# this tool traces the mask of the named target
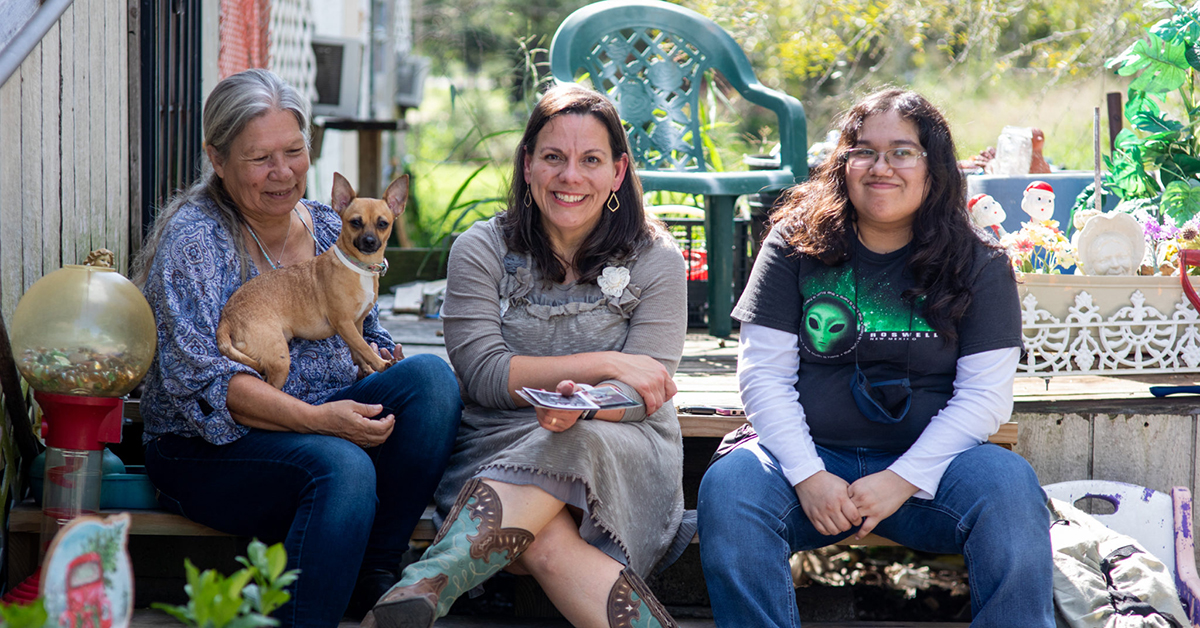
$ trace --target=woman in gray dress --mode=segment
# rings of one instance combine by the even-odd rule
[[[516,154],[508,212],[476,225],[457,239],[450,255],[449,280],[443,313],[448,354],[462,384],[466,408],[449,469],[435,496],[446,521],[422,560],[405,569],[400,583],[380,599],[363,625],[428,626],[447,612],[454,599],[502,569],[533,575],[564,616],[577,627],[676,625],[639,577],[674,559],[695,533],[694,516],[685,517],[682,496],[682,441],[671,397],[677,392],[671,377],[681,356],[686,326],[685,264],[672,238],[643,210],[641,185],[630,165],[629,148],[615,107],[599,93],[572,84],[551,88],[536,105]],[[575,393],[578,384],[613,387],[642,404],[622,411],[536,410],[516,392],[525,387]]]

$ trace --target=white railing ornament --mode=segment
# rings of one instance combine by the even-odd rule
[[[1022,299],[1022,321],[1026,355],[1018,367],[1017,376],[1045,376],[1059,374],[1095,374],[1200,372],[1200,316],[1182,292],[1169,317],[1150,304],[1141,290],[1134,290],[1128,297],[1128,303],[1106,318],[1087,289],[1074,294],[1074,305],[1069,308],[1065,320],[1061,320],[1046,309],[1040,308],[1037,296],[1030,292]]]

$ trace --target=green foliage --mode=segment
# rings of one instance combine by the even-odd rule
[[[46,624],[47,616],[41,597],[26,605],[15,604],[0,604],[0,626],[7,628],[40,628]]]
[[[1193,182],[1173,181],[1166,186],[1162,196],[1161,210],[1163,214],[1172,218],[1177,225],[1183,225],[1200,213],[1200,181]]]
[[[1151,198],[1162,194],[1162,209],[1166,215],[1186,221],[1200,212],[1200,194],[1192,194],[1200,181],[1200,140],[1196,132],[1200,117],[1196,80],[1200,65],[1197,49],[1200,44],[1200,11],[1170,1],[1153,0],[1148,6],[1173,9],[1173,14],[1148,29],[1147,38],[1136,41],[1106,64],[1120,75],[1136,77],[1130,85],[1124,114],[1139,134],[1126,129],[1116,139],[1116,152],[1105,160],[1109,170],[1105,183],[1123,199]],[[1186,121],[1173,120],[1162,106],[1175,98],[1179,99]]]
[[[226,577],[212,569],[201,572],[189,560],[185,559],[186,580],[185,591],[189,597],[187,605],[175,606],[156,603],[152,607],[165,611],[186,625],[198,628],[253,628],[278,625],[278,621],[268,616],[289,600],[291,595],[284,589],[295,581],[299,574],[298,570],[285,571],[287,560],[286,551],[281,543],[269,547],[254,538],[248,547],[247,556],[236,559],[246,567]]]
[[[682,0],[685,5],[711,17],[743,45],[762,83],[797,97],[805,104],[814,138],[823,134],[833,116],[865,91],[887,84],[912,85],[920,77],[953,85],[957,98],[1000,87],[1003,93],[1016,77],[1036,77],[1044,90],[1060,82],[1100,73],[1104,60],[1113,55],[1146,24],[1164,13],[1159,5],[1135,6],[1136,0],[1098,0],[1094,2],[1065,2],[1057,0],[939,0],[917,3],[903,0],[744,0],[735,3],[718,0]]]

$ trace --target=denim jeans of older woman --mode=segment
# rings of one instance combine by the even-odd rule
[[[360,569],[383,568],[396,571],[413,530],[430,500],[451,453],[461,411],[459,387],[448,365],[436,356],[419,354],[332,395],[330,399],[348,399],[381,404],[396,417],[395,428],[385,444],[366,450],[338,437],[254,429],[235,442],[217,447],[199,438],[161,436],[146,445],[146,465],[164,507],[217,530],[270,542],[283,541],[290,557],[288,567],[302,571],[292,590],[293,600],[273,614],[284,626],[333,627],[341,620]]]
[[[973,615],[972,628],[1053,628],[1051,546],[1045,496],[1032,469],[1019,455],[987,443],[958,455],[943,476],[934,500],[912,498],[874,529],[877,534],[919,551],[963,554],[967,562]],[[821,547],[851,535],[823,536],[814,529],[774,456],[753,440],[713,464],[702,480],[698,507],[701,560],[716,622],[719,627],[796,627],[801,623],[787,558],[793,552]],[[900,453],[858,449],[833,449],[816,447],[828,471],[850,482],[887,468]]]

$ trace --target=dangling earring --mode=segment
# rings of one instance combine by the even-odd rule
[[[620,203],[614,192],[610,196],[610,198],[606,204],[607,209],[611,212],[616,212],[620,207]]]
[[[529,188],[527,188],[524,195],[523,202],[525,207],[528,208],[532,206],[532,200]]]

